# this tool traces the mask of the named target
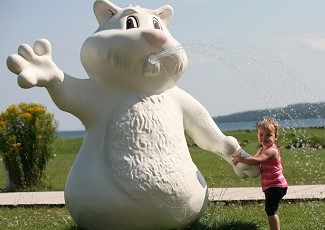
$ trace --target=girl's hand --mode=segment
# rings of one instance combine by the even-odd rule
[[[234,156],[233,155],[232,160],[233,164],[236,165],[240,162],[241,156],[242,155],[238,154]]]

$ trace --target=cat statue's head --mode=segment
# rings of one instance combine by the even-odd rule
[[[106,0],[97,0],[94,4],[94,12],[100,27],[89,37],[85,41],[81,49],[81,60],[84,67],[90,78],[94,78],[102,84],[107,84],[136,92],[145,93],[159,93],[174,86],[186,68],[188,63],[187,57],[181,45],[172,37],[167,28],[167,24],[173,13],[173,10],[171,6],[166,5],[154,10],[145,9],[138,6],[129,6],[125,8],[121,8]]]

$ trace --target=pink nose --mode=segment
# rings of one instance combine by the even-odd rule
[[[167,41],[167,37],[166,34],[159,30],[149,30],[147,31],[143,31],[143,35],[146,40],[152,47],[156,48],[160,46]]]

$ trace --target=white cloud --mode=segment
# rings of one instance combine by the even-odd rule
[[[312,49],[312,50],[321,52],[325,52],[325,38],[313,39],[307,38],[309,39],[305,39],[304,38],[303,43],[306,45]]]

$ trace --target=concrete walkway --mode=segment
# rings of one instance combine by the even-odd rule
[[[19,192],[15,193],[7,192],[0,192],[0,206],[7,206],[30,205],[65,205],[64,194],[61,190],[57,192]],[[241,188],[213,188],[209,189],[209,201],[251,201],[264,200],[264,194],[260,187],[243,187]],[[283,198],[289,200],[302,199],[325,199],[325,185],[305,185],[301,186],[289,186],[287,195]]]
[[[243,187],[241,188],[213,188],[209,189],[209,201],[245,201],[264,200],[264,194],[260,187]],[[323,185],[308,185],[296,186],[298,185],[288,187],[287,195],[283,199],[291,200],[300,199],[325,199],[325,184]]]

